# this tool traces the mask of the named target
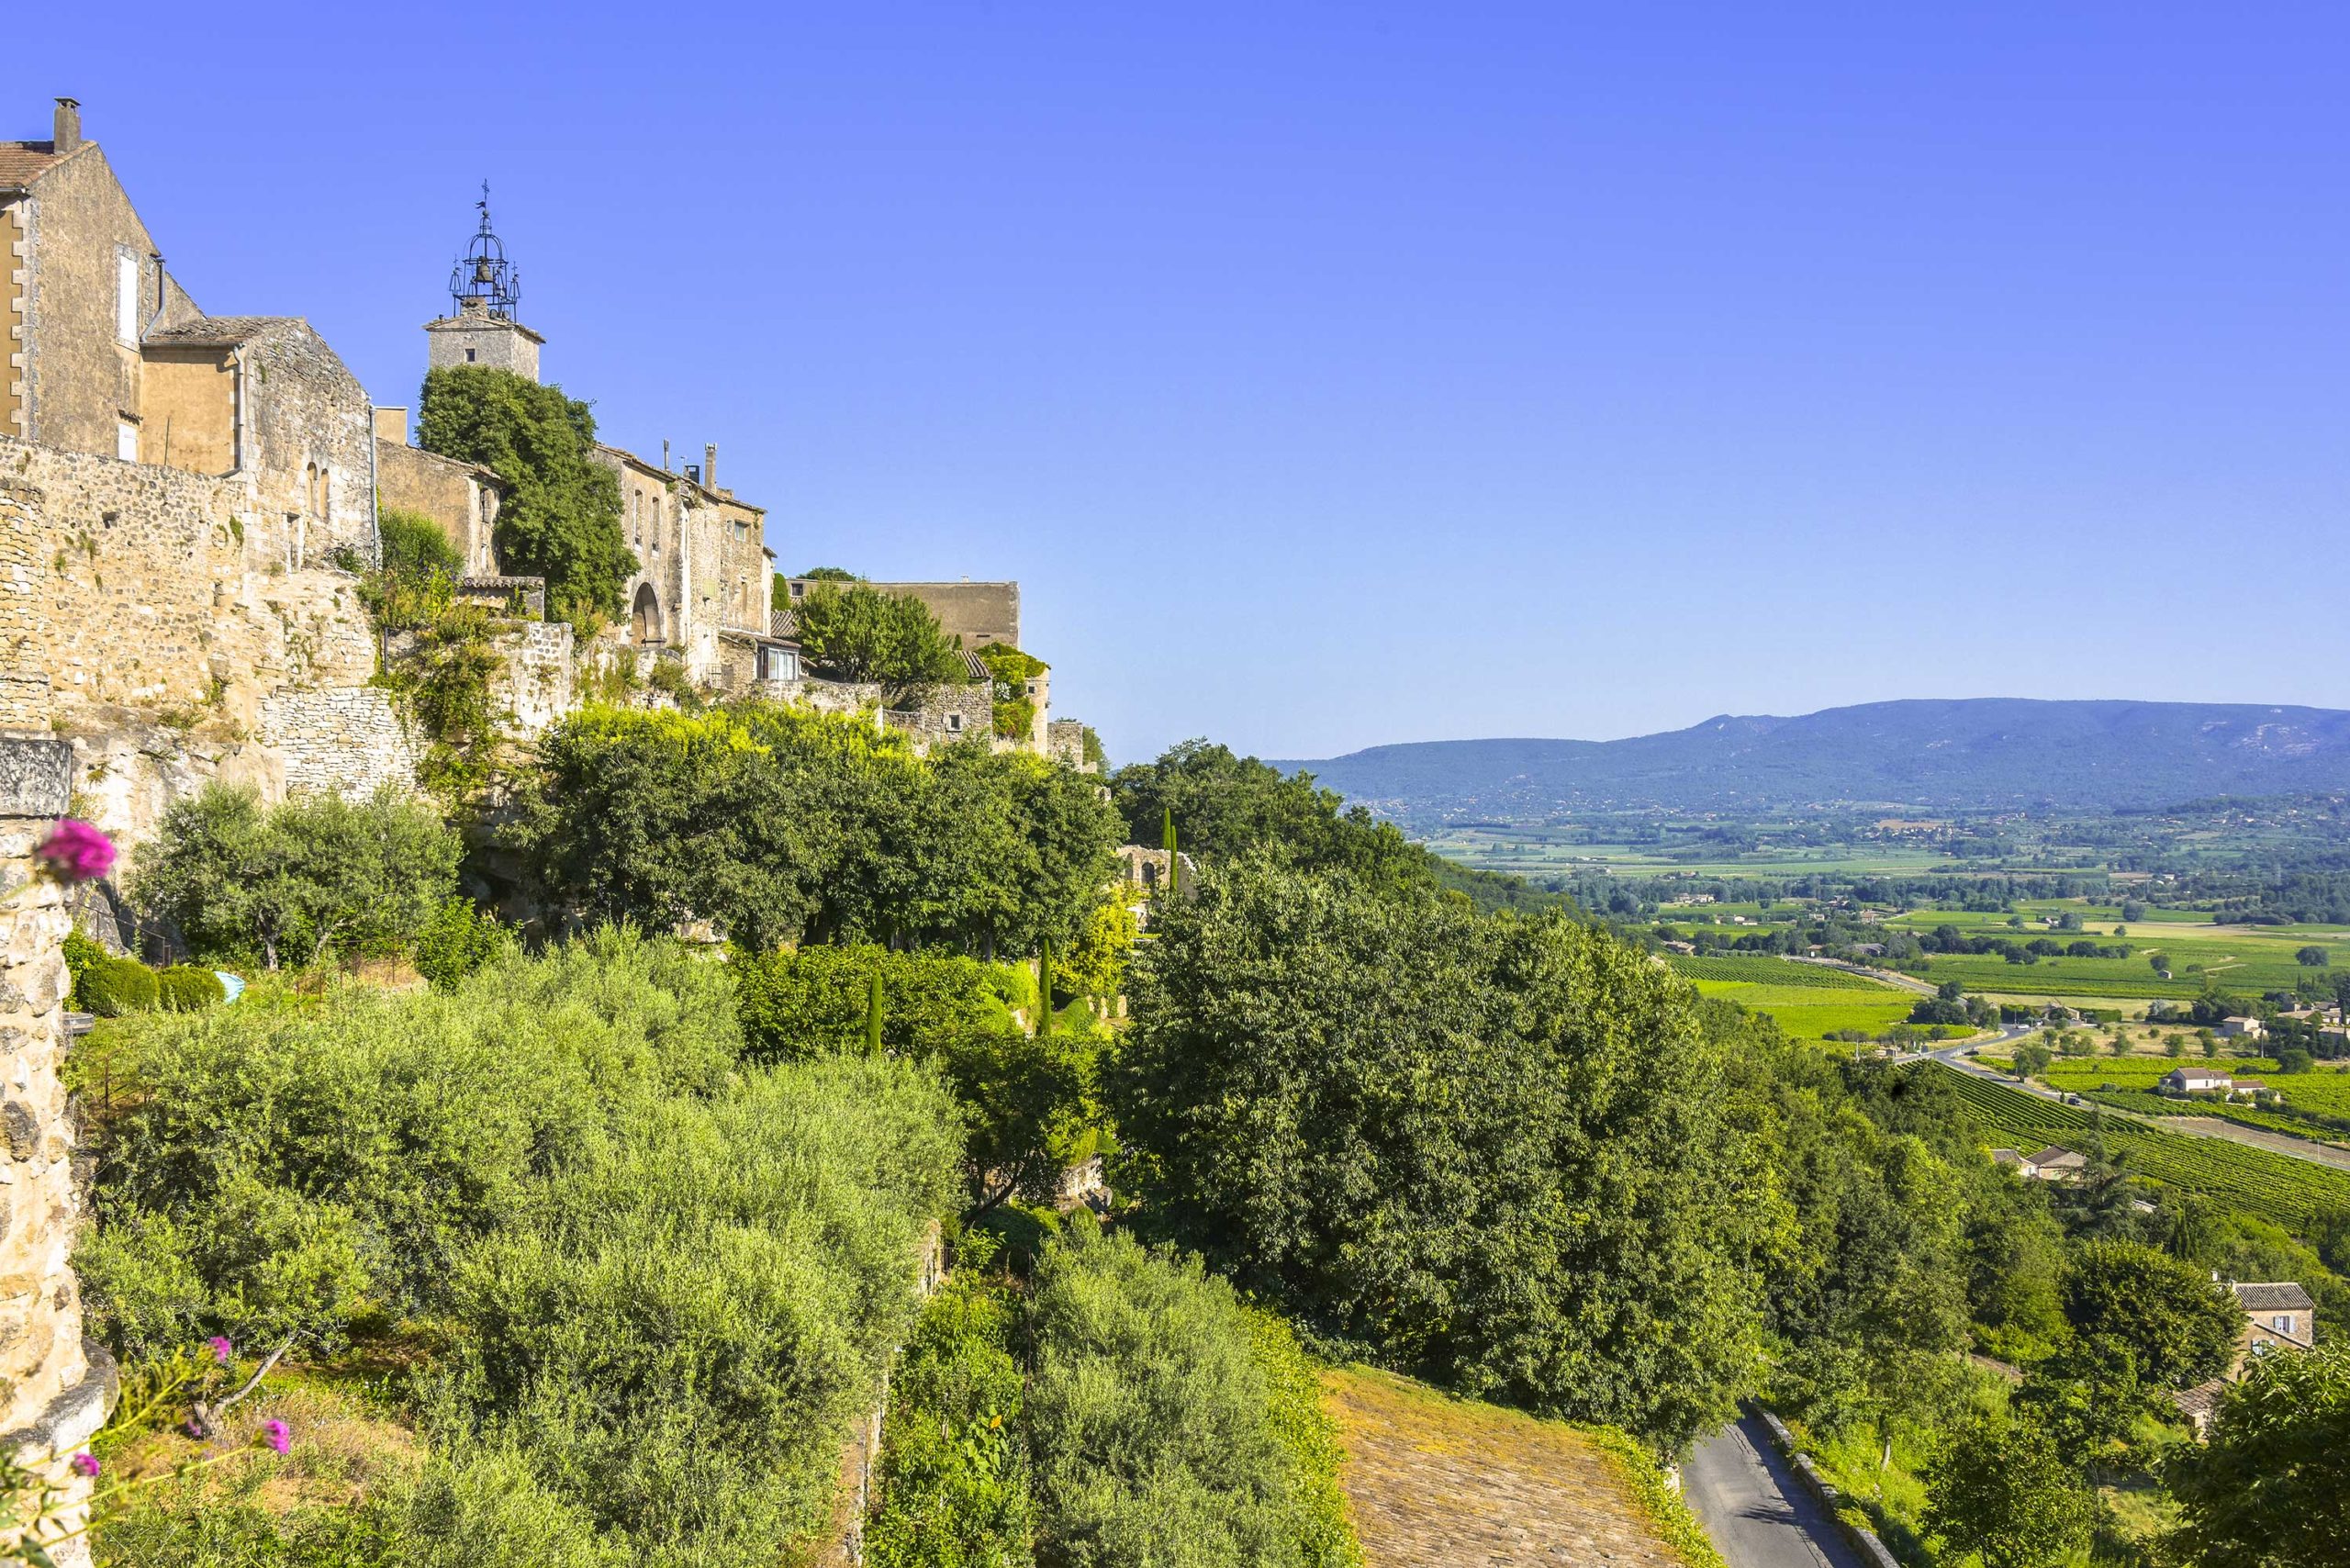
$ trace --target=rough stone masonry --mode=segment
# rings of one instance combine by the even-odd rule
[[[62,946],[72,923],[60,889],[32,877],[31,850],[66,806],[67,744],[59,740],[0,736],[0,777],[8,786],[0,792],[0,1450],[50,1476],[77,1506],[92,1488],[65,1463],[104,1422],[117,1388],[115,1366],[103,1349],[84,1339],[78,1284],[70,1265],[79,1206],[71,1161],[74,1138],[59,1069],[65,1043],[64,1001],[70,984]],[[87,1543],[78,1536],[51,1554],[62,1564],[88,1563]]]

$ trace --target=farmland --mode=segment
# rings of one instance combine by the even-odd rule
[[[2192,919],[2197,911],[2152,911],[2134,927],[2121,922],[2119,910],[2081,901],[2044,901],[2017,905],[2018,928],[2006,914],[1929,910],[1911,911],[1886,923],[1888,929],[1906,929],[1922,936],[1946,925],[1964,935],[2026,942],[2043,936],[2065,944],[2080,939],[2132,949],[2127,958],[2045,957],[2031,964],[2010,963],[1998,954],[1932,954],[1926,973],[1935,980],[1957,979],[1972,992],[2000,998],[2069,998],[2114,1002],[2189,1000],[2209,989],[2256,996],[2270,991],[2290,991],[2312,971],[2296,957],[2306,946],[2327,953],[2325,969],[2350,964],[2350,933],[2337,927],[2229,926]],[[2046,923],[2068,914],[2080,929],[2060,931]],[[2171,978],[2162,979],[2151,958],[2164,957]]]
[[[2194,1062],[2237,1078],[2254,1078],[2285,1097],[2285,1110],[2263,1109],[2207,1096],[2191,1099],[2157,1095],[2154,1088],[2177,1063],[2165,1058],[2132,1057],[2114,1058],[2059,1059],[2038,1076],[2050,1086],[2143,1115],[2167,1116],[2194,1115],[2213,1116],[2252,1126],[2337,1143],[2350,1137],[2350,1073],[2327,1070],[2280,1076],[2277,1061],[2260,1057]]]
[[[1953,1077],[1957,1093],[1991,1138],[2026,1151],[2050,1143],[2087,1152],[2099,1140],[2132,1172],[2167,1189],[2195,1193],[2271,1219],[2305,1235],[2312,1214],[2350,1204],[2350,1173],[2258,1148],[2164,1131],[2036,1096],[1942,1066],[1936,1069]]]
[[[1766,957],[1742,956],[1673,956],[1670,966],[1691,980],[1702,994],[1732,1001],[1752,1011],[1768,1014],[1791,1036],[1818,1039],[1839,1032],[1883,1033],[1908,1017],[1914,999],[1903,992],[1847,971]]]

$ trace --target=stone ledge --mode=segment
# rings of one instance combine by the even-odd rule
[[[80,1381],[53,1397],[31,1423],[0,1436],[0,1450],[13,1455],[18,1463],[32,1468],[76,1450],[103,1426],[120,1398],[120,1373],[118,1364],[104,1346],[86,1338],[82,1343],[87,1369]]]
[[[1840,1493],[1819,1472],[1812,1457],[1801,1450],[1789,1428],[1774,1412],[1758,1405],[1757,1408],[1779,1448],[1870,1568],[1900,1568],[1900,1564],[1874,1530],[1851,1523],[1839,1509]]]

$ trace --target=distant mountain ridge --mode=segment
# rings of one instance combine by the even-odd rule
[[[1826,803],[1975,811],[2033,807],[2148,808],[2213,795],[2269,795],[2350,790],[2350,711],[2247,704],[1975,699],[1897,700],[1831,709],[1796,717],[1721,715],[1679,731],[1606,742],[1530,739],[1443,741],[1380,745],[1323,761],[1279,762],[1283,770],[1304,767],[1354,802],[1410,823],[1476,817],[1529,822],[1563,811],[1645,810],[1759,812]]]

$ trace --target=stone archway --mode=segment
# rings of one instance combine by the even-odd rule
[[[633,601],[632,625],[633,640],[640,644],[660,643],[664,641],[661,625],[661,614],[657,595],[650,584],[640,584]]]

